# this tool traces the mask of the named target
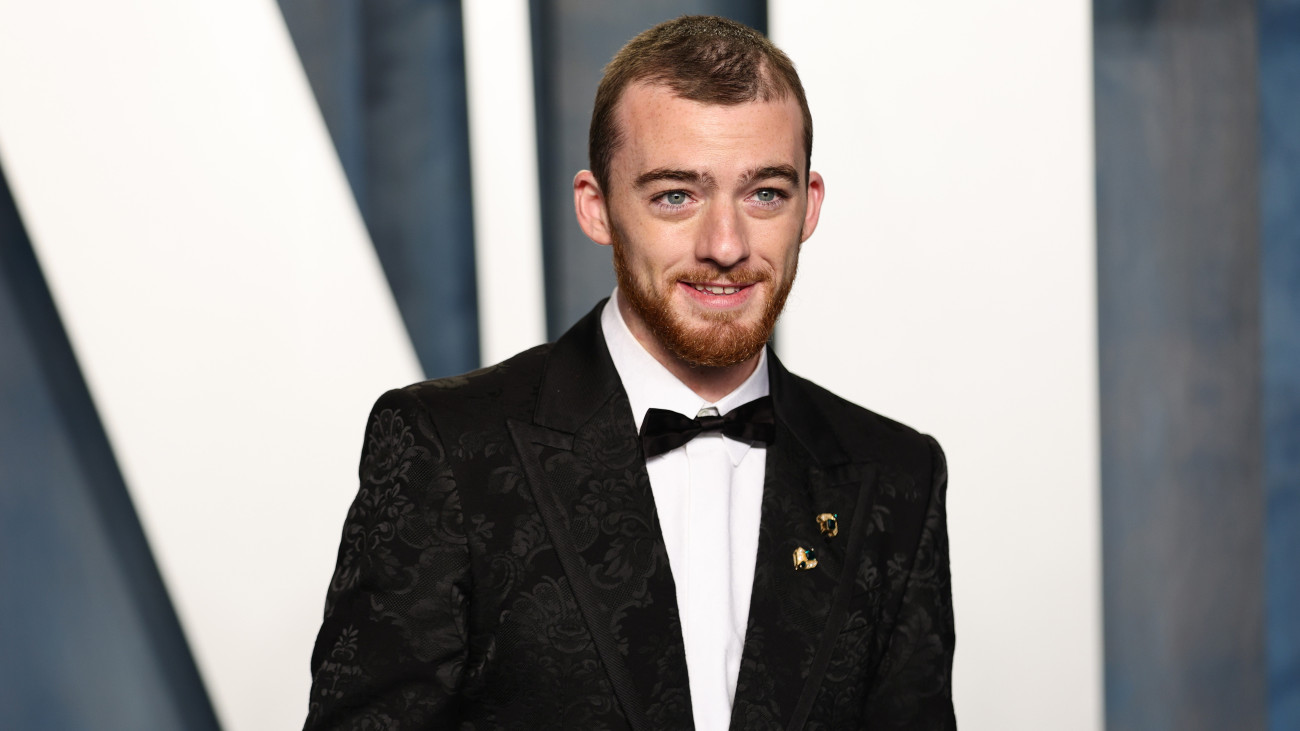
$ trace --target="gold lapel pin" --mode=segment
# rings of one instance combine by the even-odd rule
[[[797,547],[793,553],[793,559],[795,570],[805,570],[815,568],[818,562],[817,562],[815,550],[810,548]]]
[[[821,533],[828,538],[834,538],[838,533],[837,514],[831,513],[821,513],[815,517]]]

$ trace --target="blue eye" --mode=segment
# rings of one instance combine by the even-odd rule
[[[779,196],[775,190],[771,189],[761,189],[754,194],[757,201],[766,203],[778,200]]]
[[[674,206],[681,206],[687,203],[688,197],[686,193],[681,191],[674,191],[663,194],[662,200],[669,205]]]

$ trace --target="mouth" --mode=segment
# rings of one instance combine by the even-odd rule
[[[692,282],[679,280],[678,286],[687,299],[707,311],[731,311],[747,307],[754,294],[759,291],[756,285],[760,282],[754,281],[745,283],[727,282]]]
[[[733,295],[753,285],[751,284],[742,285],[730,284],[722,285],[703,283],[704,284],[685,282],[697,291],[708,294],[717,295]]]

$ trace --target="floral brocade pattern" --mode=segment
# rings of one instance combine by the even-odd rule
[[[367,423],[356,496],[348,512],[313,657],[308,729],[690,729],[691,703],[674,584],[631,412],[600,336],[598,316],[589,316],[555,344],[531,350],[492,368],[389,392],[378,400]],[[946,478],[938,445],[790,375],[771,357],[779,436],[768,454],[755,580],[732,728],[787,728],[801,712],[805,728],[952,729],[949,680],[953,642],[943,501]],[[819,566],[795,573],[789,559],[795,546],[816,547]],[[839,536],[823,538],[814,517],[825,510],[840,513]]]
[[[458,685],[462,671],[465,640],[468,556],[457,496],[446,457],[433,432],[431,422],[398,391],[381,398],[371,415],[360,467],[360,487],[345,521],[337,565],[326,601],[325,618],[313,657],[314,679],[308,724],[334,724],[351,711],[349,702],[360,691],[380,683],[392,686],[384,700],[350,716],[348,728],[398,728],[404,719],[430,718],[439,711],[438,695],[418,691],[422,683],[441,690],[444,697]]]
[[[871,728],[896,730],[956,728],[951,703],[950,677],[955,637],[949,573],[945,507],[947,476],[943,455],[937,443],[927,438],[933,457],[933,477],[927,482],[916,481],[906,474],[880,474],[866,533],[865,550],[855,580],[847,616],[810,719],[826,719],[808,724],[807,729]]]

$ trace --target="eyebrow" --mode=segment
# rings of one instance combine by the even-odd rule
[[[672,181],[709,186],[715,185],[715,181],[710,174],[698,171],[672,168],[658,168],[641,174],[634,180],[634,186],[639,189],[654,183],[664,181]],[[771,179],[781,179],[796,187],[800,184],[800,175],[794,167],[789,165],[763,166],[741,174],[740,182],[743,186],[757,181]]]
[[[800,176],[796,169],[789,165],[779,165],[775,166],[767,166],[746,172],[741,177],[742,186],[753,182],[768,179],[781,179],[796,187],[800,184]]]
[[[636,178],[634,184],[636,188],[643,188],[653,183],[663,181],[672,181],[695,184],[713,185],[714,181],[711,175],[697,171],[671,168],[659,168],[643,173]]]

